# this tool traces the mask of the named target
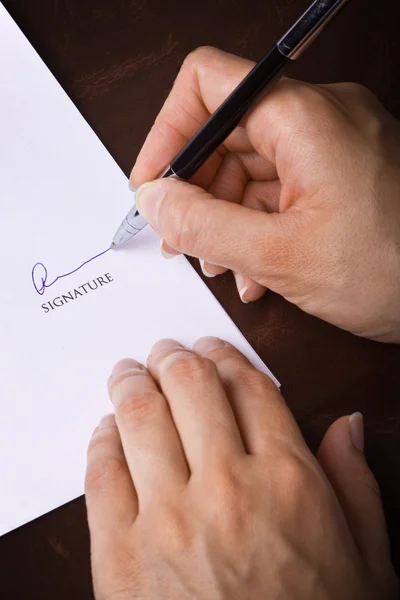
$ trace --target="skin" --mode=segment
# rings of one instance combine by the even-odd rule
[[[378,487],[366,463],[362,449],[362,417],[340,418],[327,433],[316,458],[311,454],[285,402],[271,380],[253,368],[235,348],[215,338],[203,338],[190,350],[169,339],[154,345],[145,367],[128,358],[118,364],[109,380],[109,390],[116,414],[106,417],[94,434],[89,447],[86,494],[91,539],[94,588],[97,600],[258,600],[265,597],[271,600],[387,600],[397,598],[396,581],[390,562],[389,547]]]
[[[116,414],[105,417],[94,432],[88,451],[86,494],[91,540],[94,589],[97,600],[260,600],[391,600],[398,596],[378,486],[365,460],[362,415],[339,418],[327,432],[316,457],[312,455],[281,395],[269,378],[255,370],[235,348],[217,338],[203,338],[190,350],[169,339],[153,346],[146,367],[129,358],[117,364],[109,380],[109,393]],[[388,342],[400,342],[400,208],[400,129],[371,93],[353,84],[315,86],[285,79],[258,105],[191,182],[153,180],[253,66],[248,61],[208,48],[190,54],[144,145],[131,176],[139,210],[163,239],[162,252],[169,257],[183,252],[200,259],[204,272],[210,276],[232,269],[243,302],[256,301],[268,287],[310,313],[361,336]]]
[[[229,267],[235,274],[241,296],[246,302],[257,300],[269,287],[303,310],[360,336],[388,342],[400,342],[400,209],[400,126],[369,91],[355,84],[316,86],[285,79],[263,100],[194,178],[193,183],[169,180],[156,181],[139,188],[136,199],[140,212],[165,241],[164,248],[170,255],[179,252],[200,258],[206,273],[219,273]],[[137,187],[157,176],[183,145],[251,69],[252,63],[214,49],[200,49],[189,56],[143,147],[131,175],[131,185]]]

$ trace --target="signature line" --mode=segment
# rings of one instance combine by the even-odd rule
[[[33,285],[36,291],[39,295],[43,295],[46,289],[54,285],[57,281],[61,279],[69,276],[75,273],[89,263],[109,252],[112,248],[107,248],[107,249],[82,263],[82,264],[73,270],[64,274],[57,276],[51,283],[47,283],[48,275],[47,269],[43,263],[39,262],[33,266],[31,276]]]

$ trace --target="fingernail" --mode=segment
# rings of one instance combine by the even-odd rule
[[[213,278],[216,277],[216,274],[211,273],[205,269],[205,261],[201,259],[200,260],[200,264],[202,271],[205,276],[209,278]]]
[[[114,414],[111,414],[104,416],[101,420],[97,428],[99,430],[116,428],[116,423]]]
[[[164,339],[159,341],[155,344],[153,346],[150,353],[149,358],[153,358],[157,355],[164,351],[178,349],[178,348],[182,348],[182,345],[178,342],[174,340],[170,339]]]
[[[248,291],[249,287],[247,283],[246,284],[247,278],[242,274],[239,273],[235,274],[236,283],[240,298],[245,305],[249,302],[247,298],[246,297],[246,292]]]
[[[239,289],[239,293],[241,300],[244,304],[248,304],[249,302],[250,301],[246,299],[246,294],[249,288],[248,284],[247,286],[246,284],[243,288]]]
[[[143,368],[140,363],[133,359],[127,358],[128,359],[123,359],[118,362],[114,367],[111,374],[113,376],[119,375],[128,371],[137,370],[142,370]]]
[[[135,193],[137,190],[137,189],[132,183],[130,179],[128,181],[128,186],[130,190],[131,191]]]
[[[159,181],[147,183],[139,187],[136,192],[135,199],[136,205],[141,215],[146,220],[156,229],[158,228],[158,219],[160,207],[165,196],[165,192]]]
[[[364,452],[364,427],[363,416],[361,412],[356,412],[350,416],[349,421],[349,426],[350,438],[353,445],[358,451]]]
[[[160,246],[162,256],[166,259],[171,259],[175,257],[181,253],[177,252],[176,252],[172,249],[170,247],[165,241],[166,240],[161,239]],[[173,251],[171,253],[170,249],[171,250]]]
[[[196,342],[193,348],[195,352],[202,355],[206,354],[212,350],[229,346],[226,342],[218,338],[214,337],[203,337]]]

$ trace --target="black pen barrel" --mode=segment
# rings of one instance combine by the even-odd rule
[[[279,76],[289,59],[282,54],[277,46],[258,63],[218,109],[214,113],[199,131],[173,160],[170,167],[177,176],[186,180],[190,179],[201,166],[218,148],[239,124],[248,111],[264,96]]]
[[[174,174],[183,179],[188,180],[218,148],[232,132],[246,114],[268,91],[280,76],[287,62],[296,59],[310,44],[313,40],[349,0],[315,0],[300,18],[271,51],[259,62],[219,108],[215,112],[199,131],[173,160],[164,177]]]

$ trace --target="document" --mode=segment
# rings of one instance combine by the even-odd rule
[[[133,357],[144,362],[152,344],[161,338],[171,337],[190,347],[198,337],[208,335],[219,336],[234,344],[260,369],[272,376],[184,257],[168,261],[161,257],[158,236],[148,226],[122,250],[110,251],[109,246],[114,233],[134,199],[125,176],[0,3],[0,271],[1,275],[0,304],[0,536],[83,494],[87,444],[101,416],[112,410],[106,389],[106,381],[112,365],[122,357]]]

